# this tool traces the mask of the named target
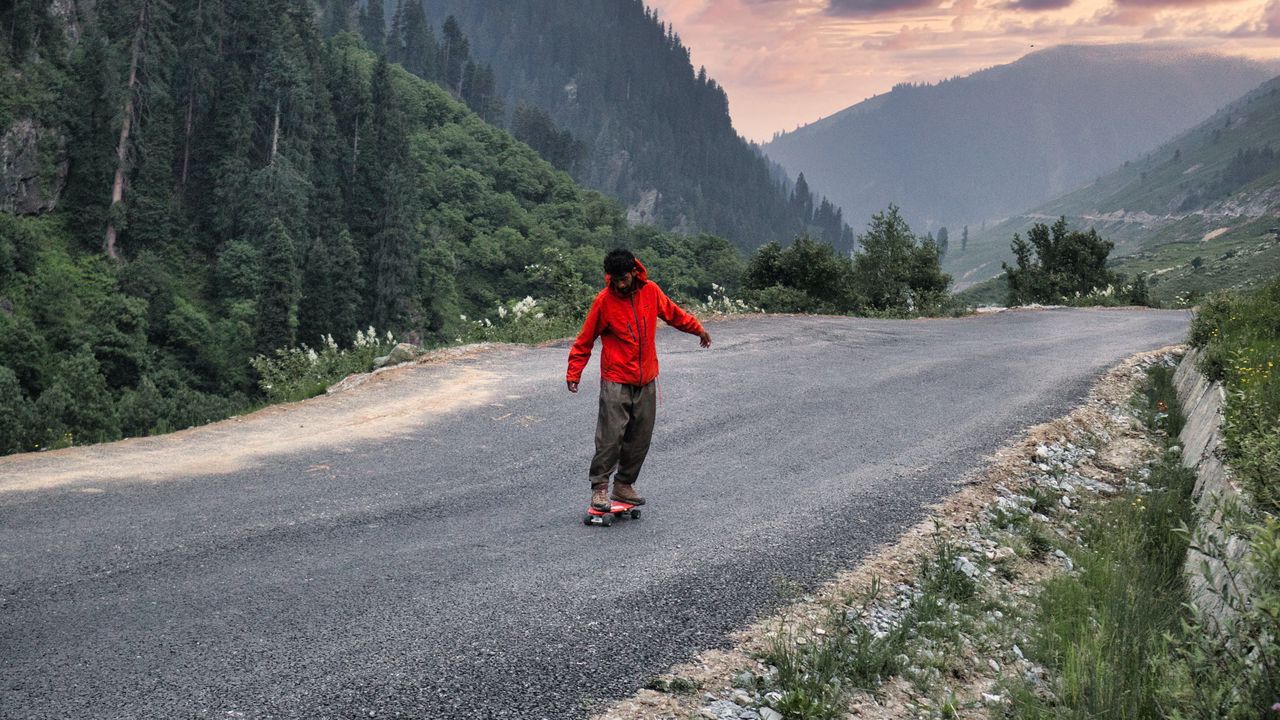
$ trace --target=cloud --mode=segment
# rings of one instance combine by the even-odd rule
[[[865,17],[907,12],[926,9],[937,9],[940,5],[942,0],[829,0],[826,14],[842,17]]]
[[[1167,7],[1172,8],[1194,8],[1227,2],[1231,2],[1234,0],[1115,0],[1116,5],[1122,7],[1161,8]]]
[[[1054,10],[1065,8],[1073,4],[1074,0],[1013,0],[1004,6],[1008,9],[1034,12]]]

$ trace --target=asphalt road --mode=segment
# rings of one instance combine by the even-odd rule
[[[698,350],[696,338],[666,328],[658,337],[662,368],[658,430],[638,488],[650,499],[643,518],[603,528],[583,526],[596,399],[593,381],[571,396],[562,383],[567,344],[535,349],[505,348],[450,362],[415,367],[357,401],[476,392],[481,400],[437,411],[401,433],[318,442],[304,450],[264,455],[218,474],[165,473],[161,459],[207,443],[242,444],[227,424],[159,439],[0,461],[0,718],[132,718],[579,717],[631,692],[665,667],[725,642],[726,633],[858,560],[923,517],[923,508],[945,496],[990,453],[1030,425],[1058,416],[1077,403],[1103,369],[1132,353],[1182,341],[1189,317],[1182,312],[1052,310],[913,322],[833,318],[758,317],[714,324],[712,350]],[[308,438],[322,438],[326,398],[266,415],[272,424],[306,416]],[[110,475],[144,450],[156,473]],[[77,462],[99,467],[98,477],[62,473]],[[465,374],[485,380],[458,390]]]

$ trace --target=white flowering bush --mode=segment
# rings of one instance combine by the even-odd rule
[[[759,308],[751,305],[741,299],[736,299],[729,297],[726,288],[712,282],[712,293],[706,296],[704,301],[696,303],[690,309],[697,315],[724,315],[754,313],[764,312]]]
[[[386,354],[396,343],[394,336],[388,331],[380,335],[372,326],[365,331],[358,331],[350,347],[341,349],[331,335],[322,336],[320,349],[303,346],[276,350],[272,358],[260,354],[249,361],[259,376],[259,386],[271,402],[282,402],[300,400],[323,393],[331,384],[352,373],[367,372],[373,368],[375,358]]]
[[[458,338],[456,342],[490,342],[535,343],[568,336],[576,334],[582,319],[550,314],[541,301],[530,296],[517,300],[513,300],[496,305],[494,318],[468,319],[464,314],[459,317],[466,325],[466,335]]]

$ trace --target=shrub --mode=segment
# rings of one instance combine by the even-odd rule
[[[257,355],[250,362],[259,375],[259,386],[271,402],[287,402],[300,400],[323,393],[328,386],[351,373],[366,372],[372,369],[374,360],[396,344],[390,332],[380,337],[371,326],[367,332],[359,331],[351,347],[342,350],[330,336],[326,336],[319,352],[306,346],[276,350],[273,357]]]

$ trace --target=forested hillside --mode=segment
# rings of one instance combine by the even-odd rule
[[[117,438],[184,427],[240,412],[264,400],[251,357],[331,336],[337,345],[381,342],[385,332],[426,343],[454,340],[527,295],[537,299],[538,314],[574,317],[600,285],[599,260],[609,247],[627,243],[668,274],[657,276],[674,295],[706,295],[713,283],[734,283],[743,261],[727,242],[710,236],[681,236],[628,227],[616,201],[580,188],[523,144],[469,111],[445,90],[375,56],[356,34],[340,33],[326,42],[323,25],[334,17],[306,1],[124,0],[120,2],[7,3],[0,12],[0,170],[0,453]],[[448,85],[459,67],[446,61],[436,71]],[[399,59],[415,63],[408,42]]]
[[[1071,193],[985,229],[971,228],[972,238],[963,252],[953,251],[945,263],[964,287],[999,275],[1001,262],[1011,260],[1010,239],[1033,224],[1064,216],[1076,228],[1092,227],[1115,243],[1113,265],[1131,275],[1148,274],[1152,298],[1165,303],[1188,302],[1211,290],[1252,290],[1280,273],[1280,130],[1280,78],[1275,78],[1248,92],[1190,130],[1150,152],[1135,155],[1108,174]]]
[[[873,212],[851,215],[820,196],[827,186],[798,193],[774,173],[760,152],[732,129],[726,92],[702,69],[695,70],[678,35],[639,0],[431,0],[425,5],[432,22],[439,26],[452,14],[469,40],[471,51],[494,68],[498,92],[512,115],[512,131],[587,184],[627,203],[632,219],[682,231],[699,230],[722,235],[746,251],[771,241],[788,242],[805,231],[846,251],[852,248],[853,234],[844,221],[861,228]],[[789,166],[793,177],[807,171],[805,167]]]
[[[1133,46],[1065,46],[1031,53],[1016,62],[932,85],[904,85],[792,132],[783,134],[764,146],[764,151],[792,172],[803,170],[814,185],[826,189],[849,217],[860,217],[895,202],[907,217],[924,230],[972,226],[1032,207],[1109,172],[1119,161],[1148,151],[1200,121],[1274,74],[1259,64],[1231,58]]]

